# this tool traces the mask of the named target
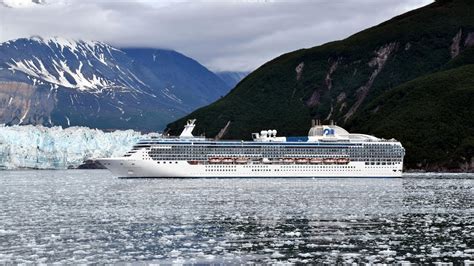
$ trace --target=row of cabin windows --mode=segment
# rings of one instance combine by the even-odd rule
[[[273,171],[270,169],[253,169],[250,171],[257,172],[262,171],[266,172]],[[329,168],[324,171],[342,171],[342,169],[340,168]],[[302,168],[304,169],[299,169],[299,171],[311,171],[315,169],[306,169]],[[290,170],[281,169],[283,170],[277,169],[272,170],[275,171],[288,171]],[[355,169],[355,171],[362,171],[359,169]]]
[[[154,160],[201,160],[206,161],[210,157],[206,156],[201,156],[201,157],[186,155],[179,155],[159,156],[153,155],[150,157]],[[349,157],[351,161],[356,161],[371,162],[369,163],[376,162],[401,162],[403,158],[376,158],[372,157],[358,158],[353,158]],[[251,156],[245,155],[245,157],[249,157],[262,158],[262,156],[260,155]],[[225,157],[236,157],[236,155],[228,155]],[[332,156],[326,156],[322,158],[329,158]],[[275,157],[265,156],[271,159]],[[145,159],[149,159],[144,157],[143,157]],[[276,157],[279,158],[279,159],[282,157]]]
[[[323,168],[337,168],[350,169],[355,168],[355,166],[341,165],[281,165],[280,169],[281,168],[286,169],[301,169],[308,168],[306,169]],[[206,165],[206,168],[213,169],[228,169],[226,168],[234,169],[238,167],[235,165]],[[267,169],[271,168],[267,165],[243,165],[244,168]]]
[[[343,151],[323,151],[319,150],[307,151],[301,151],[297,150],[293,151],[272,151],[250,150],[225,150],[195,151],[191,150],[189,151],[166,150],[156,151],[152,150],[152,151],[147,152],[152,155],[169,154],[200,154],[204,155],[209,154],[220,154],[224,153],[237,154],[290,154],[294,153],[301,154],[311,154],[309,155],[318,154],[348,154],[355,157],[374,156],[379,156],[390,157],[397,156],[401,156],[404,154],[401,152],[386,151],[376,152],[371,152],[367,151],[354,153]]]
[[[151,151],[147,153],[151,156],[168,155],[182,155],[188,156],[192,155],[196,156],[199,155],[204,156],[218,154],[222,155],[222,154],[234,156],[238,155],[255,156],[269,155],[282,156],[287,157],[291,155],[302,156],[306,155],[315,156],[339,156],[362,157],[380,157],[387,158],[400,157],[404,154],[392,153],[361,153],[355,154],[340,152],[335,153],[333,152],[317,152],[307,153],[295,152],[291,153],[273,152],[254,152],[248,151],[228,152],[224,151],[212,152],[192,152],[190,153],[173,151],[159,152],[155,152]]]

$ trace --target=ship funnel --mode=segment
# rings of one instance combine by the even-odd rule
[[[190,138],[195,137],[192,134],[192,132],[195,126],[195,123],[196,119],[189,119],[184,127],[184,129],[180,135],[180,138]]]

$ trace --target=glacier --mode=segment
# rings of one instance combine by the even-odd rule
[[[122,156],[140,139],[158,135],[155,133],[143,134],[140,132],[132,130],[119,130],[111,132],[105,132],[97,129],[93,129],[86,127],[70,127],[66,128],[58,127],[49,127],[28,125],[18,126],[20,125],[10,126],[0,124],[0,169],[19,169],[23,168],[42,169],[59,169],[76,168],[86,160],[102,157],[109,157]]]

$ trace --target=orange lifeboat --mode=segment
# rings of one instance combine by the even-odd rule
[[[296,163],[299,164],[307,164],[309,160],[310,159],[304,158],[298,158],[297,160],[296,158]]]
[[[223,160],[222,158],[222,163],[225,164],[231,164],[235,161],[234,160],[233,158],[224,158]]]
[[[338,158],[337,160],[337,164],[348,164],[350,160],[348,159],[350,158]]]
[[[319,158],[312,158],[311,160],[310,158],[310,163],[313,164],[319,164],[323,163],[323,159]]]
[[[235,161],[236,164],[246,164],[248,163],[248,159],[246,158],[237,158]]]
[[[332,164],[336,163],[337,160],[333,158],[325,158],[324,160],[323,158],[323,163],[326,164]]]
[[[210,164],[216,164],[221,162],[223,160],[220,158],[214,157],[216,158],[209,158],[208,161]]]
[[[294,161],[294,159],[292,158],[284,158],[283,161],[285,163],[293,163]]]

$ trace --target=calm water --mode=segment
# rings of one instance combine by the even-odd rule
[[[106,263],[139,261],[164,263],[315,262],[444,262],[464,263],[474,261],[474,175],[408,175],[402,179],[136,179],[115,179],[105,170],[72,170],[68,171],[0,171],[0,264],[37,262],[46,263],[84,263],[93,262]]]

